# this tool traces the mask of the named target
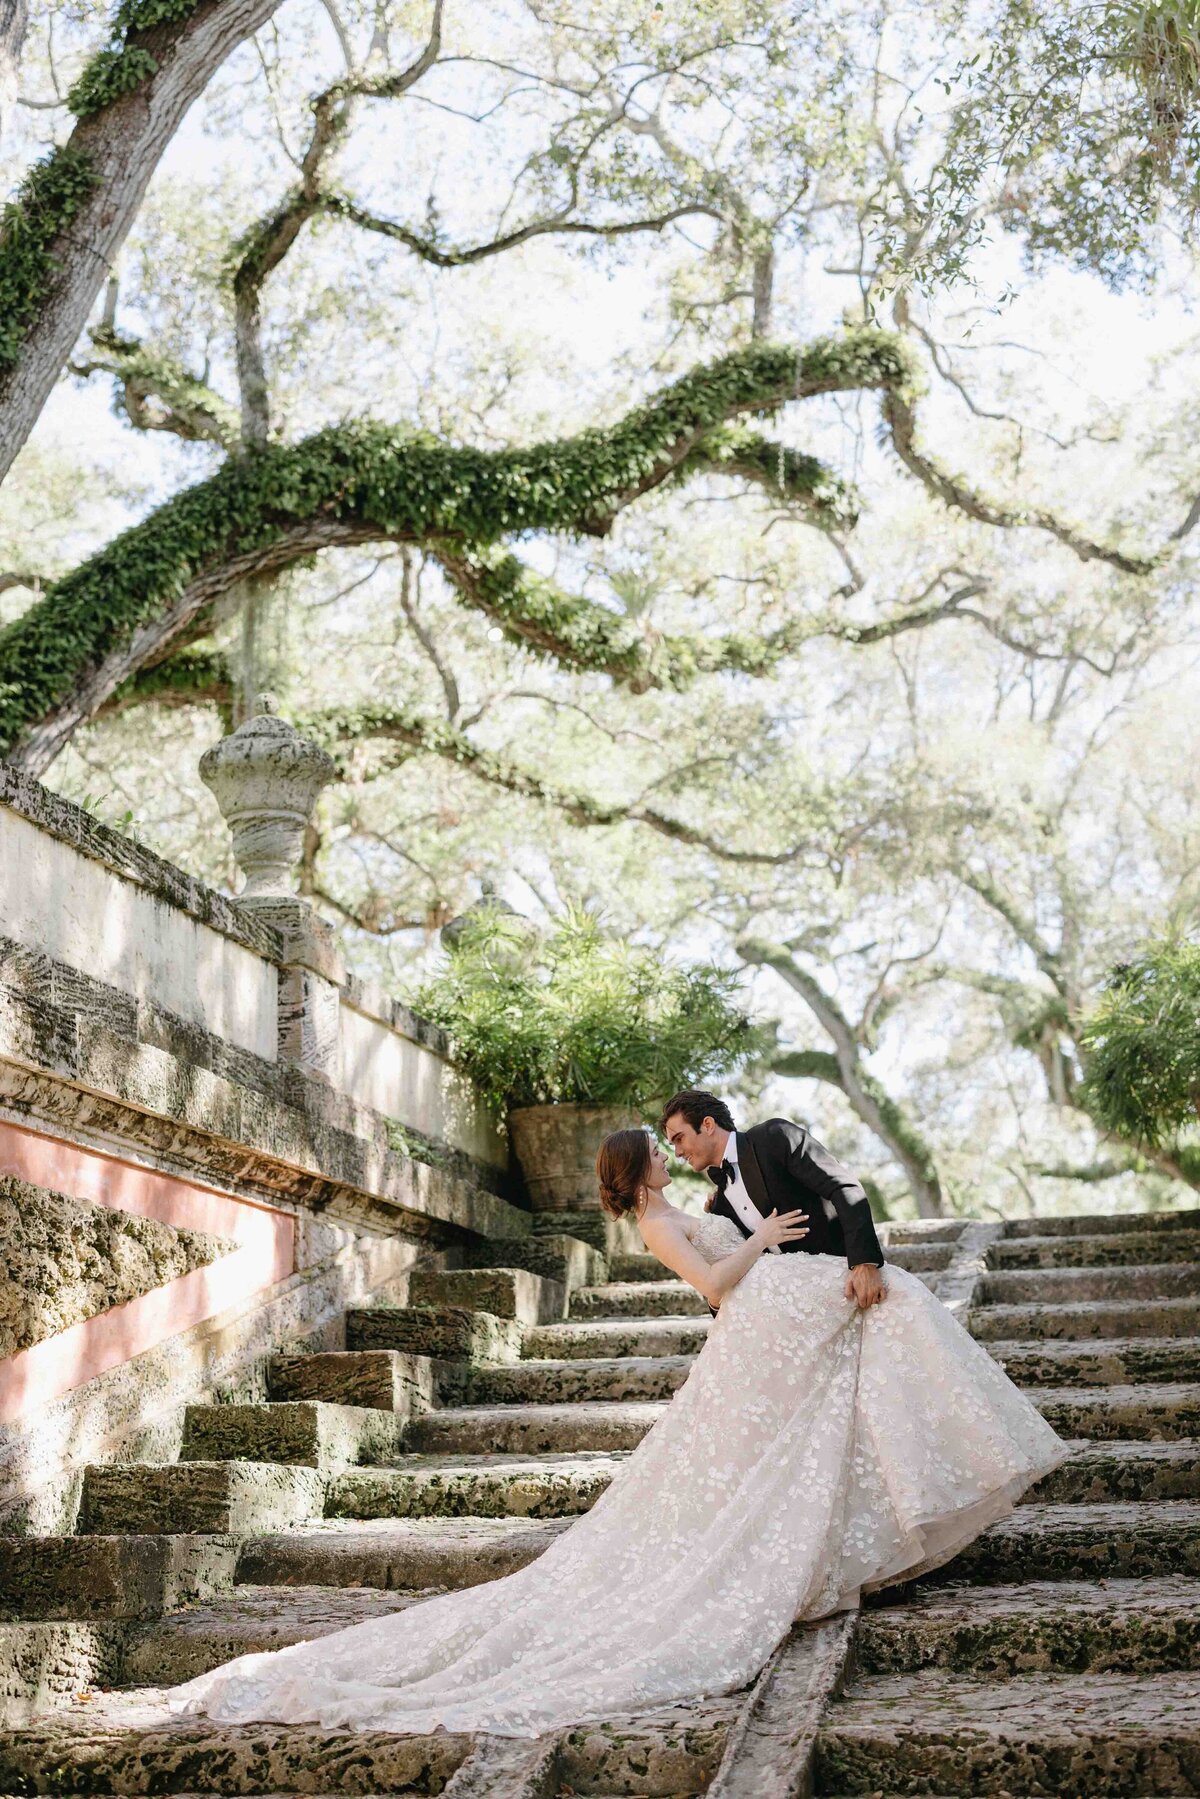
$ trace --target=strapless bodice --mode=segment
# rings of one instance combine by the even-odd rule
[[[746,1239],[739,1227],[730,1219],[722,1215],[705,1213],[694,1219],[691,1229],[691,1240],[693,1247],[710,1265],[740,1248]]]

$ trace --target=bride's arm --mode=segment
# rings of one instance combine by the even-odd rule
[[[741,1280],[765,1249],[774,1244],[798,1240],[808,1232],[802,1221],[807,1215],[798,1212],[782,1215],[773,1211],[736,1251],[714,1263],[708,1263],[692,1245],[682,1227],[669,1217],[639,1221],[643,1239],[656,1258],[698,1291],[711,1306],[718,1307],[726,1294]]]

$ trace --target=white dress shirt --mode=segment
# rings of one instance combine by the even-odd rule
[[[736,1132],[730,1132],[722,1160],[729,1162],[733,1168],[733,1174],[725,1189],[725,1195],[732,1209],[752,1232],[763,1222],[763,1215],[754,1204],[747,1191],[740,1167]],[[780,1245],[772,1245],[767,1248],[770,1253],[781,1253]]]

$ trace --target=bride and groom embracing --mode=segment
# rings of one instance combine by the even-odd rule
[[[779,1118],[741,1131],[718,1096],[692,1089],[667,1102],[660,1128],[677,1155],[715,1183],[705,1212],[693,1216],[668,1203],[668,1157],[646,1130],[615,1131],[598,1149],[597,1173],[605,1211],[636,1218],[650,1252],[706,1298],[713,1321],[688,1377],[594,1505],[555,1537],[537,1560],[507,1576],[276,1651],[250,1653],[166,1692],[169,1707],[236,1723],[267,1720],[411,1733],[437,1730],[534,1737],[562,1726],[746,1686],[793,1624],[854,1607],[862,1593],[948,1561],[1070,1451],[999,1366],[918,1278],[884,1259],[861,1183],[801,1126]]]

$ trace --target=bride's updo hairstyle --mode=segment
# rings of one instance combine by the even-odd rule
[[[618,1219],[637,1210],[640,1189],[646,1184],[651,1165],[651,1139],[646,1129],[630,1128],[611,1132],[601,1143],[595,1162],[601,1208],[612,1218]]]

